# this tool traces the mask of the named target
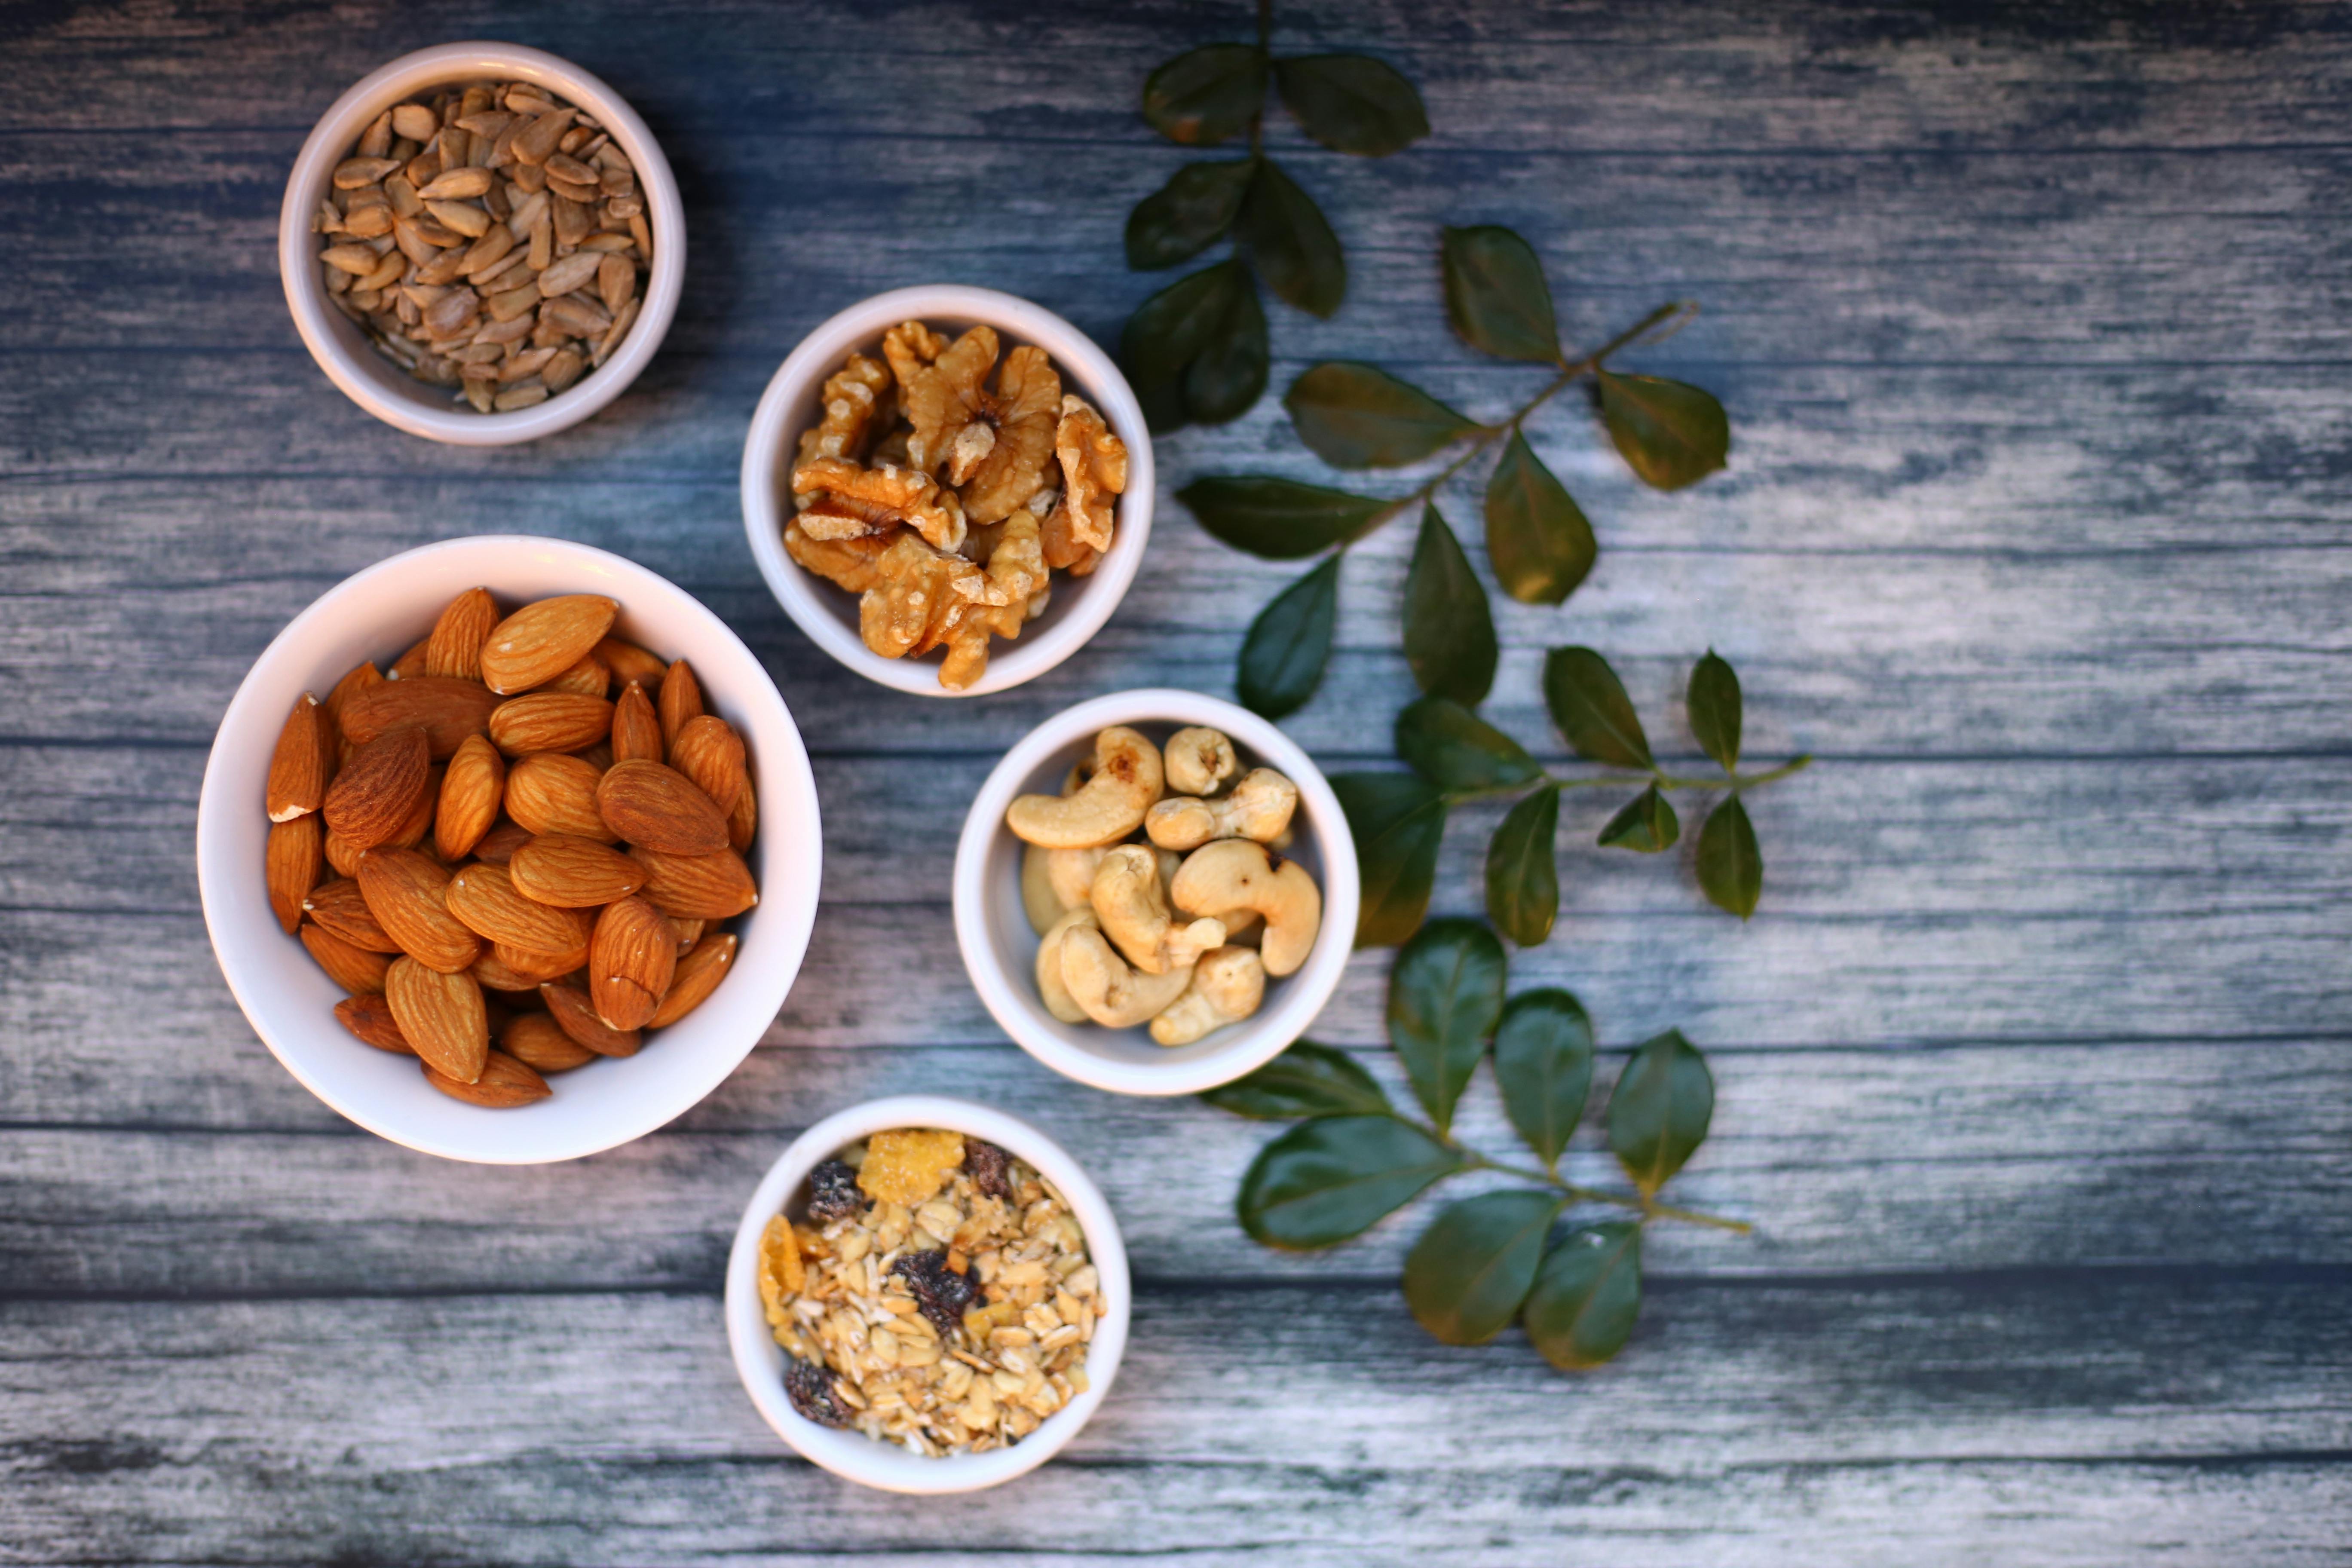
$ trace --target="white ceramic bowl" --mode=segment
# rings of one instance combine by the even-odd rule
[[[769,1426],[804,1458],[840,1477],[880,1489],[918,1494],[954,1493],[994,1486],[1034,1469],[1068,1444],[1104,1399],[1118,1372],[1129,1323],[1131,1294],[1126,1254],[1116,1220],[1097,1187],[1067,1153],[1034,1126],[1011,1116],[960,1099],[910,1094],[868,1101],[826,1118],[796,1139],[770,1170],[747,1205],[730,1254],[724,1310],[732,1355],[744,1387]],[[996,1143],[1032,1166],[1062,1194],[1077,1218],[1103,1284],[1107,1311],[1095,1329],[1085,1364],[1089,1387],[1016,1445],[980,1454],[928,1458],[854,1431],[832,1429],[807,1420],[793,1409],[782,1382],[785,1355],[767,1325],[758,1284],[759,1249],[767,1222],[793,1203],[813,1167],[874,1132],[900,1128],[934,1128],[961,1132]]]
[[[503,43],[474,41],[441,45],[401,57],[363,79],[337,100],[309,134],[289,176],[281,209],[278,247],[282,281],[296,327],[315,361],[339,388],[373,416],[412,434],[456,445],[495,446],[530,440],[588,419],[619,395],[654,357],[675,315],[686,270],[685,229],[678,190],[668,163],[643,121],[607,84],[572,63],[539,50]],[[451,401],[451,390],[417,381],[379,354],[356,325],[331,303],[320,275],[320,238],[310,226],[335,169],[377,115],[426,87],[474,80],[530,81],[591,114],[608,131],[635,167],[656,246],[639,318],[611,356],[569,389],[529,408],[488,416]]]
[[[700,1100],[740,1063],[777,1013],[803,960],[818,898],[821,843],[816,794],[803,745],[779,693],[756,658],[709,609],[655,573],[599,549],[542,537],[491,536],[454,540],[396,555],[342,582],[294,619],[257,658],[223,718],[205,775],[196,829],[200,892],[215,951],[233,994],[263,1042],[303,1085],[343,1116],[389,1140],[437,1156],[490,1163],[535,1163],[575,1158],[625,1142],[657,1128]],[[520,1109],[488,1110],[457,1101],[426,1085],[414,1058],[373,1050],[350,1037],[331,1011],[343,994],[273,918],[263,882],[265,782],[275,739],[304,690],[321,695],[362,658],[387,661],[425,633],[451,597],[481,584],[509,608],[549,595],[593,591],[621,603],[617,634],[693,667],[710,706],[745,738],[761,810],[750,858],[761,901],[733,924],[741,943],[731,973],[691,1016],[656,1033],[638,1056],[592,1063],[555,1079],[553,1097]]]
[[[755,412],[741,463],[741,504],[751,549],[773,595],[801,629],[836,660],[868,679],[904,692],[931,696],[976,696],[1017,687],[1061,663],[1091,637],[1113,614],[1140,566],[1151,523],[1155,480],[1150,437],[1134,394],[1113,361],[1087,336],[1059,316],[1009,294],[973,287],[939,285],[903,289],[872,297],[836,314],[803,339],[771,381]],[[939,682],[940,658],[888,659],[866,648],[858,633],[859,598],[797,565],[785,552],[782,529],[791,516],[790,471],[799,434],[816,421],[822,384],[854,350],[877,355],[885,330],[913,318],[951,334],[981,322],[997,328],[1005,351],[1025,342],[1045,349],[1062,374],[1066,388],[1089,400],[1129,448],[1129,485],[1118,502],[1114,543],[1094,572],[1083,579],[1055,574],[1049,607],[1014,640],[994,639],[984,675],[963,692],[950,691]]]
[[[1230,1081],[1264,1065],[1302,1035],[1330,997],[1347,964],[1359,917],[1359,870],[1344,815],[1325,777],[1302,750],[1270,722],[1229,702],[1186,690],[1146,689],[1110,694],[1073,707],[1037,727],[1005,755],[982,786],[970,810],[957,849],[952,894],[956,935],[970,978],[992,1015],[1024,1049],[1055,1071],[1101,1089],[1134,1095],[1190,1094]],[[1322,924],[1306,963],[1289,976],[1269,979],[1259,1013],[1185,1047],[1162,1047],[1141,1026],[1122,1030],[1059,1022],[1044,1007],[1034,975],[1039,940],[1024,912],[1019,887],[1024,845],[1004,825],[1006,808],[1024,793],[1057,794],[1072,763],[1091,753],[1097,732],[1115,723],[1135,727],[1157,743],[1188,724],[1215,727],[1234,742],[1244,767],[1269,765],[1292,779],[1300,792],[1292,847],[1281,853],[1305,866],[1322,889]]]

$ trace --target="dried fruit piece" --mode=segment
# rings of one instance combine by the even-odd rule
[[[705,711],[701,689],[694,672],[685,660],[679,659],[668,666],[656,697],[656,705],[666,747],[674,742],[677,733],[687,721]]]
[[[937,549],[951,551],[962,545],[968,526],[965,509],[959,496],[926,472],[885,462],[867,468],[841,458],[817,457],[795,465],[790,480],[800,508],[796,521],[803,535],[816,541],[837,541],[884,533],[903,526],[914,530]]]
[[[486,1050],[483,1063],[473,1079],[439,1070],[430,1059],[424,1062],[423,1072],[427,1082],[443,1092],[466,1102],[490,1109],[510,1109],[548,1098],[552,1091],[539,1072],[503,1051]]]
[[[386,731],[362,742],[326,791],[320,814],[327,826],[351,847],[362,850],[390,839],[409,821],[427,790],[430,766],[426,731],[411,727]]]
[[[598,1016],[590,995],[577,986],[550,983],[541,985],[540,994],[547,1006],[548,1014],[570,1038],[598,1055],[614,1058],[631,1057],[641,1047],[642,1038],[638,1031],[615,1029]]]
[[[439,616],[427,639],[423,669],[425,675],[474,680],[479,678],[481,650],[486,640],[499,618],[497,605],[487,590],[477,586],[457,596]]]
[[[614,761],[646,760],[661,763],[666,755],[666,743],[657,711],[640,681],[632,679],[614,707],[609,742]]]
[[[445,894],[448,912],[485,941],[535,952],[565,953],[588,942],[593,926],[589,917],[575,909],[552,907],[527,898],[514,888],[508,867],[473,865],[460,868],[450,879]]]
[[[409,956],[392,961],[383,989],[402,1033],[427,1067],[456,1081],[471,1084],[483,1076],[488,1052],[488,1023],[481,989],[469,974],[436,972]]]
[[[815,1166],[809,1174],[809,1216],[823,1226],[863,1213],[868,1201],[860,1188],[857,1172],[842,1160],[827,1160]]]
[[[445,894],[452,873],[431,858],[415,850],[379,847],[365,853],[360,861],[357,880],[369,909],[383,930],[409,958],[443,973],[457,973],[468,968],[478,955],[481,945],[474,932],[448,913]]]
[[[385,954],[364,951],[349,943],[317,924],[302,924],[298,934],[313,959],[335,984],[352,994],[383,993],[390,960]]]
[[[936,1249],[903,1253],[891,1270],[905,1280],[920,1313],[945,1335],[952,1334],[961,1326],[962,1313],[978,1294],[977,1288],[966,1273],[950,1267],[946,1254]]]
[[[549,681],[594,649],[610,630],[618,612],[617,602],[602,595],[570,595],[543,599],[522,607],[492,628],[480,652],[481,679],[490,691],[509,694],[522,692]]]
[[[834,1376],[820,1364],[789,1357],[783,1375],[783,1384],[792,1408],[804,1418],[829,1428],[847,1428],[852,1423],[852,1414],[835,1392]]]
[[[964,1157],[962,1135],[954,1131],[931,1129],[897,1129],[876,1133],[869,1141],[866,1158],[858,1173],[858,1186],[870,1196],[908,1206],[919,1205],[937,1194]]]
[[[506,812],[522,827],[532,834],[565,834],[609,843],[617,840],[617,835],[606,826],[597,805],[596,790],[603,771],[580,759],[560,753],[538,753],[520,759],[509,767],[505,800]]]
[[[473,851],[496,821],[503,801],[507,765],[489,738],[473,734],[461,742],[447,764],[439,789],[434,824],[436,847],[442,860],[455,862]]]
[[[646,900],[633,896],[609,904],[598,918],[590,947],[590,994],[598,1016],[611,1028],[625,1031],[642,1028],[651,1018],[673,978],[677,958],[675,934],[660,912]]]
[[[539,903],[569,910],[599,908],[639,890],[648,875],[643,864],[595,840],[563,835],[545,835],[532,838],[515,851],[507,865],[515,892]]]
[[[652,1027],[666,1027],[688,1016],[714,992],[730,970],[739,941],[732,933],[725,933],[706,942],[698,942],[678,958],[671,984],[647,1024]]]
[[[343,941],[364,951],[388,953],[400,952],[398,944],[385,932],[368,908],[355,879],[341,878],[312,888],[300,907],[310,919]]]
[[[326,718],[316,698],[306,691],[294,706],[278,737],[268,770],[265,790],[267,813],[272,824],[284,823],[320,808],[333,767],[334,749]]]
[[[351,995],[336,1005],[334,1014],[352,1034],[365,1044],[388,1053],[415,1055],[396,1022],[387,998],[378,993]]]
[[[991,1142],[966,1135],[964,1145],[964,1169],[977,1190],[983,1194],[1010,1202],[1013,1195],[1010,1176],[1010,1156],[1003,1148]]]
[[[344,736],[362,747],[387,731],[415,726],[425,731],[432,760],[446,761],[467,735],[483,732],[499,699],[477,681],[420,674],[392,679],[353,696],[343,707],[341,722]]]
[[[579,751],[609,738],[613,726],[614,705],[602,697],[551,690],[538,690],[509,700],[492,711],[487,723],[489,739],[508,756],[521,756],[541,752],[566,752]]]
[[[509,1020],[499,1033],[499,1047],[506,1053],[541,1074],[570,1070],[597,1059],[597,1055],[570,1037],[548,1013],[523,1013]]]
[[[301,924],[303,902],[318,881],[322,859],[322,829],[317,814],[313,813],[274,824],[268,831],[265,850],[265,883],[271,908],[284,931],[292,935]]]
[[[669,764],[708,795],[723,815],[730,814],[738,799],[750,786],[744,745],[732,726],[714,714],[698,715],[683,725],[669,751]]]
[[[1063,508],[1067,513],[1066,523],[1071,538],[1098,552],[1109,550],[1114,535],[1116,498],[1124,492],[1128,482],[1129,454],[1123,441],[1109,429],[1097,412],[1083,399],[1071,395],[1062,398],[1055,447],[1065,479]]]
[[[758,890],[742,858],[730,849],[709,856],[674,856],[633,845],[628,855],[645,868],[646,876],[639,893],[665,914],[678,919],[724,920],[740,913],[758,903]]]
[[[617,762],[603,774],[596,790],[596,805],[606,826],[623,841],[665,854],[696,857],[721,852],[728,847],[726,815],[703,790],[677,770],[648,760]]]

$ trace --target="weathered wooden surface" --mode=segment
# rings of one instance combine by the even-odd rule
[[[1247,35],[1244,6],[33,6],[0,19],[0,1562],[61,1563],[1054,1561],[1163,1553],[1202,1563],[2338,1563],[2352,1534],[2352,981],[2347,978],[2352,465],[2342,405],[2352,339],[2352,18],[2335,6],[1280,5],[1281,47],[1372,47],[1423,84],[1435,135],[1379,164],[1279,142],[1348,242],[1351,298],[1329,324],[1275,311],[1276,385],[1325,356],[1385,362],[1479,415],[1508,408],[1532,374],[1476,361],[1444,331],[1432,253],[1439,223],[1511,222],[1545,253],[1568,333],[1589,342],[1669,295],[1700,299],[1702,321],[1640,363],[1719,389],[1737,429],[1732,470],[1680,497],[1642,493],[1573,409],[1534,431],[1597,523],[1601,567],[1564,611],[1505,606],[1496,720],[1555,755],[1533,689],[1544,647],[1603,647],[1664,731],[1689,658],[1712,643],[1740,666],[1755,755],[1811,750],[1822,766],[1757,798],[1768,892],[1748,928],[1703,908],[1681,867],[1572,849],[1559,934],[1514,973],[1579,991],[1613,1047],[1678,1023],[1716,1053],[1717,1133],[1677,1192],[1759,1223],[1756,1237],[1660,1230],[1647,1316],[1620,1363],[1570,1382],[1519,1343],[1449,1352],[1412,1326],[1393,1287],[1409,1226],[1304,1260],[1255,1249],[1228,1218],[1234,1183],[1263,1133],[1194,1105],[1105,1098],[1038,1069],[989,1024],[955,958],[945,888],[962,804],[1007,743],[1072,700],[1145,681],[1224,690],[1247,618],[1291,574],[1209,542],[1171,497],[1191,474],[1242,467],[1319,479],[1271,401],[1234,426],[1167,440],[1147,571],[1097,643],[1045,680],[980,703],[919,702],[849,680],[783,621],[741,544],[733,470],[761,384],[808,326],[873,289],[945,278],[1024,291],[1106,340],[1156,282],[1119,264],[1124,208],[1180,163],[1132,114],[1142,72],[1189,44]],[[309,1098],[254,1041],[211,963],[189,853],[205,747],[253,654],[323,587],[397,548],[499,528],[580,537],[644,560],[726,615],[772,668],[810,741],[827,819],[825,897],[807,968],[761,1051],[700,1108],[630,1148],[553,1170],[457,1168],[359,1134]],[[636,389],[588,426],[517,451],[429,448],[336,396],[293,339],[271,254],[281,178],[311,118],[350,81],[404,48],[468,35],[543,44],[607,76],[656,126],[688,189],[693,268],[677,329]],[[735,1388],[716,1309],[721,1260],[742,1195],[795,1129],[875,1093],[947,1088],[1037,1119],[1102,1178],[1139,1276],[1130,1361],[1097,1421],[1055,1465],[996,1494],[909,1509],[789,1458]],[[1330,681],[1286,727],[1329,765],[1373,766],[1406,681],[1393,617],[1409,538],[1392,529],[1350,560]],[[1392,1083],[1370,953],[1316,1028]],[[1465,814],[1441,864],[1441,905],[1475,909],[1485,816]],[[1472,1089],[1465,1131],[1503,1137],[1488,1090]]]

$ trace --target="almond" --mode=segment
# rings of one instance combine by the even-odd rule
[[[477,586],[457,596],[441,614],[427,639],[423,672],[425,676],[479,679],[482,646],[499,619],[497,605],[487,590]]]
[[[429,1059],[424,1065],[424,1077],[432,1086],[453,1098],[491,1110],[514,1108],[548,1098],[553,1092],[537,1071],[507,1053],[486,1049],[484,1062],[472,1081],[439,1071]]]
[[[747,851],[757,832],[757,808],[754,790],[748,786],[739,797],[729,817],[729,836],[730,847],[739,854]]]
[[[363,849],[388,840],[406,824],[426,790],[430,765],[425,731],[410,727],[387,731],[361,744],[325,793],[321,814],[327,826],[353,848]]]
[[[493,943],[490,955],[507,971],[530,978],[536,985],[567,977],[583,969],[587,962],[587,949],[583,947],[561,953],[541,952]]]
[[[342,709],[341,722],[343,735],[362,746],[390,730],[412,726],[425,730],[433,760],[446,761],[467,735],[487,731],[489,716],[500,700],[478,681],[420,675],[388,681],[354,696]]]
[[[724,815],[730,814],[750,784],[744,745],[731,725],[715,715],[705,713],[687,721],[669,747],[669,764],[704,792]]]
[[[713,854],[728,847],[726,817],[709,796],[677,770],[647,760],[618,762],[603,775],[596,791],[596,803],[604,824],[622,840],[664,853],[687,856]]]
[[[430,640],[429,635],[404,652],[385,671],[386,679],[392,680],[413,679],[425,674],[424,666]]]
[[[377,847],[362,857],[357,879],[369,909],[383,930],[410,959],[442,973],[456,973],[468,968],[478,955],[481,944],[474,932],[448,912],[445,898],[451,873],[429,858],[412,849]]]
[[[355,1037],[373,1047],[390,1053],[415,1055],[415,1051],[402,1033],[391,1011],[389,1000],[379,993],[350,996],[336,1005],[333,1012]]]
[[[438,795],[444,777],[444,769],[436,765],[429,768],[425,785],[409,816],[384,843],[385,847],[411,849],[418,847],[424,841],[432,826],[437,807]]]
[[[688,857],[667,855],[638,846],[631,847],[630,857],[646,868],[647,876],[639,894],[665,913],[677,919],[724,920],[742,912],[757,904],[758,892],[743,858],[730,850],[709,856]]]
[[[612,681],[610,671],[593,654],[587,655],[537,689],[604,698],[609,692]]]
[[[663,1027],[679,1021],[708,998],[730,972],[739,942],[732,933],[723,933],[701,944],[678,961],[671,984],[650,1020],[650,1026]]]
[[[615,1030],[600,1019],[587,993],[577,986],[550,983],[540,987],[551,1018],[575,1042],[599,1055],[621,1058],[635,1055],[643,1042],[637,1030]]]
[[[341,737],[341,717],[347,705],[354,697],[383,683],[384,678],[371,660],[357,666],[338,681],[322,705],[322,710],[338,738]]]
[[[488,721],[488,734],[499,749],[512,757],[541,752],[572,752],[604,741],[612,731],[614,705],[602,697],[542,689],[510,699],[493,710]]]
[[[330,828],[324,835],[322,848],[327,863],[341,878],[356,878],[359,859],[364,849],[352,844]]]
[[[657,708],[666,744],[674,744],[677,736],[687,721],[705,711],[698,679],[684,659],[671,663],[665,675],[658,693]]]
[[[352,994],[380,994],[384,990],[390,960],[383,954],[364,951],[345,942],[317,924],[305,923],[298,934],[313,959],[335,984]]]
[[[694,951],[710,922],[705,919],[680,920],[675,917],[670,917],[672,926],[677,930],[678,937],[677,949],[678,956],[682,959]]]
[[[435,826],[436,847],[442,860],[455,862],[473,851],[498,817],[503,801],[506,778],[506,763],[488,737],[475,734],[464,740],[450,759],[439,789]]]
[[[660,723],[653,702],[639,681],[632,679],[614,706],[610,742],[614,761],[643,760],[661,762],[667,752]]]
[[[478,957],[469,971],[486,991],[537,996],[538,988],[549,976],[542,973],[532,973],[509,965],[495,943]]]
[[[601,595],[575,595],[543,599],[524,606],[496,626],[480,652],[482,679],[494,692],[520,693],[551,680],[593,650],[612,626],[619,607],[614,600]]]
[[[507,865],[515,891],[540,903],[563,909],[593,909],[636,892],[647,875],[642,865],[609,847],[591,839],[563,835],[539,836],[516,850]]]
[[[529,830],[509,820],[501,820],[474,846],[473,852],[476,858],[491,863],[506,863],[516,850],[534,837]]]
[[[316,812],[271,826],[265,847],[265,885],[273,912],[286,933],[293,934],[301,924],[303,901],[318,881],[322,857],[322,828]]]
[[[677,961],[675,931],[652,904],[633,895],[607,906],[596,921],[590,952],[590,994],[598,1016],[610,1027],[623,1031],[641,1028],[652,1016],[669,985]]]
[[[350,878],[339,878],[312,889],[301,906],[310,918],[342,941],[369,952],[399,952],[399,945],[385,932],[368,909],[357,881]]]
[[[518,760],[509,770],[505,804],[508,815],[531,834],[566,834],[611,843],[619,837],[607,827],[598,808],[596,789],[602,773],[586,762],[559,753],[538,753]]]
[[[639,646],[623,639],[608,637],[597,644],[593,655],[611,670],[614,680],[624,682],[636,680],[650,692],[660,685],[667,667],[666,661]]]
[[[587,763],[595,769],[600,778],[611,766],[614,761],[609,742],[600,742],[595,744],[569,753],[580,760]]]
[[[590,917],[572,909],[551,907],[525,897],[513,887],[508,867],[472,865],[457,868],[445,893],[447,909],[458,921],[485,940],[508,946],[552,954],[571,952],[589,941],[594,924]]]
[[[438,972],[407,956],[392,961],[383,990],[401,1032],[426,1065],[450,1079],[468,1085],[483,1076],[488,1047],[488,1026],[481,988],[469,974]]]
[[[509,1055],[542,1074],[569,1070],[596,1060],[598,1055],[571,1038],[547,1012],[521,1014],[510,1020],[499,1035],[499,1046]]]
[[[276,744],[266,782],[266,808],[271,823],[283,823],[320,808],[336,752],[318,699],[306,691],[293,707]]]

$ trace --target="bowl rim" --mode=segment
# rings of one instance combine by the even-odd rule
[[[683,290],[687,237],[676,176],[652,132],[621,95],[599,78],[567,59],[536,48],[490,40],[465,40],[425,47],[396,58],[354,83],[327,109],[309,133],[289,174],[279,216],[278,250],[282,286],[297,331],[314,361],[339,390],[380,420],[417,437],[459,446],[499,446],[531,440],[569,427],[598,413],[627,389],[656,353],[672,322]],[[429,397],[395,395],[370,372],[373,352],[345,340],[358,330],[330,305],[318,275],[311,216],[334,166],[369,120],[418,88],[482,75],[536,82],[596,116],[631,159],[643,188],[656,247],[638,320],[605,363],[566,390],[530,408],[486,415],[435,405]]]
[[[1140,566],[1152,521],[1156,479],[1150,434],[1132,389],[1112,358],[1071,322],[1033,302],[996,289],[953,283],[904,287],[868,297],[835,313],[804,335],[766,384],[747,433],[740,468],[741,509],[751,552],[772,594],[800,629],[841,665],[879,684],[910,694],[941,698],[972,698],[1020,686],[1060,664],[1091,639],[1120,605]],[[983,322],[1021,342],[1041,347],[1087,394],[1129,449],[1129,482],[1118,501],[1117,536],[1094,573],[1080,580],[1059,574],[1053,592],[1076,599],[1070,612],[1014,641],[994,643],[983,676],[961,693],[940,686],[934,658],[886,659],[865,647],[856,631],[828,606],[845,594],[792,561],[782,546],[783,512],[778,500],[780,472],[791,461],[786,420],[802,395],[837,370],[845,355],[908,319]]]
[[[1351,954],[1360,900],[1360,870],[1342,808],[1324,774],[1299,745],[1267,720],[1219,698],[1178,689],[1141,688],[1107,694],[1073,706],[1043,721],[1005,752],[976,793],[959,840],[952,879],[952,910],[957,940],[969,977],[992,1017],[1032,1057],[1063,1076],[1108,1092],[1142,1096],[1192,1094],[1232,1081],[1265,1065],[1304,1034],[1335,993]],[[1028,778],[1055,753],[1112,724],[1211,725],[1292,779],[1299,792],[1298,820],[1322,858],[1322,925],[1306,964],[1275,984],[1284,987],[1257,1016],[1223,1031],[1217,1047],[1188,1061],[1113,1061],[1071,1046],[1037,1022],[1034,980],[1009,973],[996,957],[989,918],[991,893],[984,884],[990,850],[1003,827],[1004,811]]]
[[[1057,1142],[1026,1121],[973,1101],[932,1094],[907,1094],[866,1100],[822,1119],[793,1140],[771,1166],[746,1203],[729,1257],[723,1311],[732,1359],[746,1393],[771,1429],[808,1460],[846,1479],[884,1490],[932,1496],[993,1487],[1033,1470],[1056,1455],[1087,1425],[1116,1379],[1129,1331],[1132,1294],[1125,1246],[1114,1214],[1097,1184]],[[757,1284],[759,1249],[765,1227],[815,1164],[862,1136],[899,1127],[934,1127],[984,1138],[1027,1162],[1059,1190],[1081,1225],[1091,1260],[1101,1272],[1108,1310],[1098,1323],[1085,1363],[1089,1387],[1019,1443],[982,1454],[927,1458],[856,1432],[824,1428],[798,1415],[782,1391],[779,1372],[784,1353],[769,1331]]]
[[[798,977],[813,931],[822,875],[821,820],[813,772],[791,710],[757,658],[724,622],[691,595],[647,567],[596,547],[545,535],[469,535],[407,550],[354,573],[320,595],[280,630],[247,669],[216,729],[201,786],[195,837],[200,900],[216,963],[248,1025],[282,1067],[330,1110],[386,1141],[438,1157],[480,1164],[549,1164],[583,1157],[632,1142],[667,1124],[708,1097],[748,1058]],[[701,1075],[672,1077],[667,1092],[646,1095],[618,1131],[603,1132],[544,1152],[521,1153],[420,1134],[328,1089],[306,1067],[301,1051],[282,1043],[263,1022],[257,990],[267,980],[265,962],[227,912],[227,879],[254,873],[256,867],[232,863],[228,817],[254,804],[228,799],[229,735],[253,722],[254,710],[275,699],[265,695],[263,675],[278,661],[297,657],[315,626],[329,622],[373,583],[408,569],[423,557],[494,553],[517,550],[551,552],[619,579],[628,591],[668,595],[677,613],[735,651],[762,679],[739,699],[746,709],[769,701],[780,724],[774,744],[762,740],[759,764],[764,773],[772,765],[786,794],[761,801],[763,824],[807,823],[810,830],[797,837],[787,877],[761,879],[761,904],[782,910],[782,941],[771,963],[729,976],[730,983],[772,993],[761,1008],[751,995],[739,998],[763,1015],[738,1050],[725,1051]],[[262,717],[272,741],[283,721],[273,710]],[[486,585],[498,589],[495,566],[485,563]]]

